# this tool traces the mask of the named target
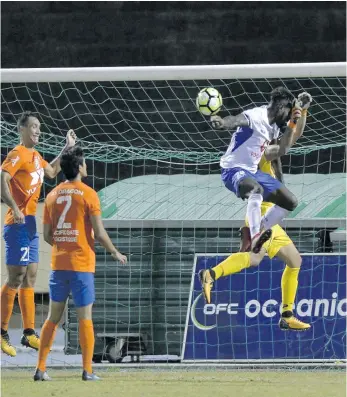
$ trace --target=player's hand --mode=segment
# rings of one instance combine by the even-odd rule
[[[24,224],[25,222],[25,217],[23,213],[18,209],[14,211],[13,210],[14,223],[19,224]]]
[[[67,133],[66,138],[66,146],[67,148],[71,148],[71,147],[75,146],[77,138],[75,133],[74,130],[70,129]]]
[[[211,116],[211,118],[210,120],[212,124],[212,127],[216,129],[223,129],[224,127],[224,121],[222,117],[218,116]]]
[[[126,256],[121,254],[119,251],[117,251],[111,254],[113,258],[114,259],[124,265],[127,264],[127,258]]]
[[[307,110],[309,107],[312,101],[312,97],[309,93],[305,92],[302,93],[298,95],[298,100],[300,105],[303,110]]]
[[[300,118],[301,118],[302,114],[302,110],[300,104],[298,100],[295,100],[295,102],[292,111],[290,120],[291,120],[295,125]]]

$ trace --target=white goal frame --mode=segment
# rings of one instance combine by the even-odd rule
[[[326,62],[322,63],[298,63],[276,64],[266,64],[222,65],[166,66],[124,67],[96,67],[74,68],[35,68],[1,69],[1,79],[2,83],[59,82],[118,81],[135,81],[184,80],[243,79],[272,78],[302,78],[325,77],[342,77],[346,76],[347,62]]]

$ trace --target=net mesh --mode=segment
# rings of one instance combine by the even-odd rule
[[[313,98],[304,135],[283,160],[286,177],[303,194],[310,190],[319,189],[319,201],[311,191],[309,217],[332,215],[337,218],[345,217],[345,198],[339,189],[345,170],[346,103],[345,96],[346,80],[340,77],[328,78],[180,81],[103,82],[3,84],[1,90],[1,145],[3,158],[18,141],[16,122],[19,115],[26,110],[36,111],[40,119],[43,133],[38,149],[49,160],[61,150],[67,130],[73,127],[85,152],[91,177],[88,182],[100,193],[101,202],[106,197],[103,215],[107,218],[119,213],[149,217],[155,213],[157,219],[166,219],[167,214],[182,219],[193,219],[196,214],[192,208],[215,208],[212,223],[220,218],[226,203],[227,190],[220,193],[219,159],[230,141],[230,131],[213,131],[208,119],[197,112],[194,102],[198,91],[208,85],[217,88],[223,96],[222,116],[236,113],[267,102],[269,92],[278,85],[287,86],[296,96],[303,91],[309,92]],[[131,271],[123,273],[116,269],[101,249],[97,249],[98,269],[96,279],[97,300],[93,316],[97,334],[109,333],[146,335],[146,354],[177,358],[181,352],[190,292],[190,282],[195,253],[237,251],[239,243],[237,230],[229,231],[211,227],[188,231],[137,227],[127,230],[118,230],[116,223],[110,231],[111,236],[123,252],[131,256]],[[62,320],[66,333],[60,328],[49,364],[66,365],[80,363],[80,356],[64,356],[63,349],[71,355],[79,353],[77,318],[70,304],[66,318]],[[39,332],[47,313],[47,305],[49,249],[43,244],[39,251],[41,260],[37,288],[42,294],[37,295],[37,326]],[[301,252],[315,252],[319,241],[324,239],[315,228],[301,227],[289,233]],[[3,365],[36,364],[36,353],[20,351],[17,358],[9,360],[3,358]],[[10,330],[11,342],[18,347],[21,325],[17,302]],[[39,206],[39,220],[42,214],[42,200],[58,180],[45,182]],[[96,344],[97,359],[101,359],[108,346],[99,337]],[[255,287],[245,279],[246,291],[253,291]],[[323,211],[320,206],[325,200],[331,207]],[[334,248],[342,252],[345,248],[345,242]],[[110,185],[117,181],[126,183],[114,188]],[[331,336],[323,331],[316,339]],[[275,298],[279,301],[278,286],[274,290]],[[182,175],[182,179],[172,178],[173,174]],[[173,202],[174,189],[179,201]],[[128,205],[132,211],[123,210]],[[167,195],[161,195],[165,188]],[[2,268],[3,277],[7,272]]]
[[[34,110],[40,117],[42,128],[45,133],[39,148],[42,152],[56,154],[61,146],[62,131],[73,128],[80,138],[88,158],[104,162],[117,162],[138,159],[162,160],[206,164],[218,161],[230,137],[230,133],[226,131],[213,131],[207,119],[196,111],[195,100],[198,91],[207,86],[213,86],[221,92],[224,102],[223,115],[236,114],[242,110],[267,103],[269,92],[278,85],[285,86],[297,95],[304,90],[310,93],[314,99],[304,136],[290,152],[300,154],[319,149],[341,146],[345,144],[345,78],[321,78],[319,79],[286,79],[211,81],[161,81],[137,82],[2,84],[1,145],[9,148],[18,138],[16,130],[16,118],[25,110]]]

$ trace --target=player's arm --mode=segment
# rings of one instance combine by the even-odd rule
[[[299,93],[298,100],[302,109],[301,116],[299,120],[297,122],[293,137],[291,144],[291,146],[293,146],[303,134],[306,125],[307,113],[309,107],[312,101],[312,97],[309,93],[305,92],[304,92],[300,94]]]
[[[11,174],[4,170],[2,170],[1,175],[1,198],[5,204],[9,206],[12,209],[15,223],[24,223],[25,218],[23,214],[16,203],[11,194],[10,187],[10,181],[12,178]]]
[[[47,205],[47,201],[48,197],[47,197],[44,205],[43,218],[43,233],[44,241],[48,243],[48,244],[52,246],[53,244],[53,235],[52,222],[50,214]]]
[[[282,183],[284,183],[283,176],[281,159],[279,158],[278,158],[271,161],[271,165],[274,172],[277,180],[278,180]]]
[[[53,244],[53,235],[52,228],[51,224],[44,223],[43,226],[43,233],[44,241],[48,243],[48,244],[52,246]]]
[[[289,149],[291,148],[294,137],[297,122],[301,118],[301,114],[302,110],[300,106],[298,101],[296,101],[292,111],[290,121],[286,127],[283,135],[278,145],[271,145],[266,148],[264,154],[266,161],[272,161],[288,153]]]
[[[123,264],[127,264],[127,257],[121,254],[113,244],[106,231],[104,227],[102,222],[101,215],[90,215],[90,219],[94,232],[95,239],[98,240],[101,245],[110,253],[115,260],[117,260]]]
[[[284,183],[283,176],[281,159],[279,157],[271,161],[271,166],[277,180],[278,180],[283,183]],[[274,139],[271,143],[271,145],[277,145],[278,143],[278,139]]]
[[[243,126],[248,126],[249,122],[245,115],[241,113],[235,116],[228,116],[224,118],[223,118],[219,116],[211,116],[211,121],[213,128],[218,129],[225,129],[230,130]]]
[[[296,101],[292,112],[291,119],[280,141],[279,145],[271,145],[266,149],[265,153],[265,157],[269,162],[287,153],[289,150],[297,141],[302,135],[306,125],[306,121],[307,111],[312,101],[312,96],[308,93],[304,92],[299,95]]]
[[[57,176],[61,169],[60,165],[60,161],[61,157],[65,150],[69,148],[74,146],[76,141],[76,136],[73,130],[72,129],[68,131],[66,138],[66,143],[63,149],[55,159],[50,163],[48,163],[44,169],[44,172],[45,176],[51,179],[55,178]]]

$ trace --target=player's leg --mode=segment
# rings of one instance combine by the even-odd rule
[[[75,304],[79,322],[79,339],[82,352],[83,367],[82,380],[89,381],[99,380],[100,378],[95,375],[92,370],[92,360],[94,352],[94,347],[95,341],[94,334],[94,330],[92,318],[92,307],[95,300],[94,277],[94,273],[84,272],[72,272],[74,273],[71,286],[73,298]]]
[[[6,261],[8,273],[8,279],[5,285],[2,289],[1,296],[1,316],[2,320],[1,343],[2,350],[7,354],[12,355],[16,355],[14,348],[10,346],[9,337],[7,333],[7,327],[12,313],[15,296],[19,287],[23,282],[27,272],[31,257],[30,254],[31,243],[29,226],[36,220],[32,217],[34,221],[28,220],[29,223],[5,225],[3,235],[5,243]],[[33,302],[33,291],[30,291],[28,295],[30,295],[30,298]]]
[[[26,266],[14,265],[7,265],[7,280],[5,284],[1,290],[1,350],[6,354],[13,357],[16,356],[16,352],[15,348],[11,345],[8,332],[8,326],[13,310],[15,297],[17,293],[18,288],[22,282],[25,276],[26,272]]]
[[[271,230],[267,230],[263,233],[260,233],[261,217],[261,204],[263,200],[263,194],[264,192],[262,187],[254,177],[254,175],[245,170],[236,168],[234,169],[224,169],[222,172],[222,179],[226,187],[244,200],[247,200],[247,217],[249,222],[252,241],[252,251],[258,253],[263,245],[271,236]]]
[[[40,341],[38,336],[35,332],[35,311],[34,288],[36,280],[39,257],[39,236],[36,227],[36,221],[34,216],[26,216],[25,221],[25,227],[29,242],[29,254],[27,271],[24,279],[19,289],[18,294],[19,303],[21,311],[24,332],[21,340],[22,345],[38,350]]]
[[[27,347],[30,347],[36,350],[38,350],[40,342],[39,336],[37,334],[34,329],[35,327],[35,311],[34,288],[37,272],[38,266],[38,262],[32,262],[27,266],[27,270],[18,292],[18,298],[21,311],[23,326],[23,334],[21,340],[21,344]],[[32,260],[31,258],[28,259]]]
[[[46,372],[46,361],[54,340],[56,330],[65,308],[66,301],[70,291],[70,272],[66,271],[52,271],[50,275],[49,286],[49,293],[50,299],[48,316],[41,330],[41,337],[37,365],[34,377],[34,381],[45,380],[50,380]]]
[[[251,238],[250,231],[249,227],[245,225],[240,230],[240,236],[241,240],[240,243],[240,247],[239,252],[249,252],[251,247]]]
[[[277,253],[277,256],[286,263],[286,266],[283,273],[281,282],[282,296],[282,309],[281,318],[279,324],[280,328],[284,330],[296,330],[301,331],[309,329],[310,325],[299,320],[294,316],[293,307],[297,291],[298,283],[298,277],[302,261],[302,259],[298,251],[293,243],[284,246],[283,245]]]
[[[275,204],[274,206],[268,209],[264,216],[262,220],[262,227],[265,229],[271,228],[273,226],[278,224],[292,211],[297,207],[298,203],[297,199],[294,194],[287,189],[284,185],[278,186],[274,186],[273,181],[269,181],[271,183],[264,188],[264,194],[268,192],[269,193],[266,197],[266,200]]]
[[[228,276],[233,274],[238,273],[247,268],[251,266],[258,266],[261,261],[266,253],[265,249],[261,248],[260,252],[256,254],[252,252],[241,252],[233,254],[213,268],[199,271],[199,276],[202,287],[203,294],[205,299],[207,303],[211,303],[211,291],[212,291],[214,282],[220,278]]]
[[[41,333],[41,338],[36,369],[33,379],[36,381],[47,381],[51,380],[46,371],[46,363],[48,355],[52,347],[55,337],[56,331],[58,324],[61,319],[63,315],[66,303],[66,298],[65,301],[57,302],[50,300],[49,307],[49,313],[47,318],[42,328]]]

